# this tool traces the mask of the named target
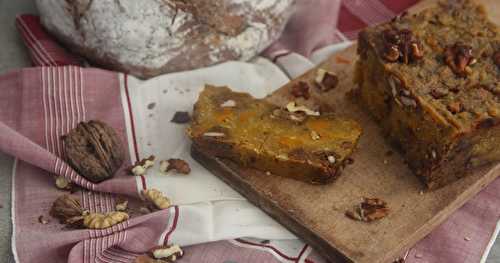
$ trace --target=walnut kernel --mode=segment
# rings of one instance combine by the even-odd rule
[[[189,165],[185,160],[172,158],[170,159],[161,161],[160,164],[160,171],[164,173],[166,173],[172,170],[182,174],[189,174],[191,170],[190,166]]]

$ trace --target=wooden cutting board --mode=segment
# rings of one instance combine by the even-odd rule
[[[332,184],[319,186],[277,176],[268,176],[256,170],[244,169],[226,160],[222,160],[205,155],[196,149],[191,150],[193,157],[243,195],[309,244],[329,260],[336,262],[342,261],[353,262],[390,262],[425,236],[468,200],[496,178],[500,173],[500,165],[485,167],[477,171],[472,175],[438,190],[422,193],[423,186],[405,165],[401,156],[388,145],[376,124],[367,114],[344,95],[354,87],[352,80],[356,46],[354,46],[331,57],[319,66],[337,73],[340,79],[339,87],[325,95],[313,94],[313,101],[334,110],[337,114],[357,119],[362,125],[364,130],[357,152],[353,155],[354,164],[346,168],[342,176]],[[379,221],[368,223],[353,221],[343,214],[361,201],[363,197],[377,197],[387,201],[391,211],[387,217]],[[269,97],[270,101],[282,106],[291,100],[288,89],[297,79],[283,87]],[[482,0],[494,14],[494,21],[499,22],[500,1],[496,0]],[[299,79],[314,79],[316,68],[302,75]],[[424,1],[412,9],[420,9],[435,1]],[[391,156],[387,154],[388,150],[395,151]]]

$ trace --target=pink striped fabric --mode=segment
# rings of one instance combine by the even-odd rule
[[[82,61],[77,56],[67,52],[66,50],[56,43],[40,24],[40,20],[38,16],[24,14],[16,17],[16,25],[28,49],[34,66],[52,66],[75,65],[80,65]]]
[[[34,223],[39,215],[45,215],[51,203],[60,193],[54,189],[50,175],[56,174],[65,176],[85,188],[79,194],[84,207],[92,211],[103,212],[112,210],[118,194],[137,196],[135,182],[122,173],[112,180],[95,185],[81,177],[62,161],[63,153],[59,138],[80,121],[91,119],[103,119],[118,130],[122,139],[126,141],[123,108],[119,99],[118,75],[111,72],[63,65],[78,65],[80,60],[60,47],[42,28],[36,16],[22,15],[17,18],[16,23],[30,53],[34,64],[41,67],[16,71],[0,76],[0,150],[18,158],[14,180],[14,236],[15,252],[20,262],[131,262],[141,253],[155,245],[162,232],[167,231],[162,243],[167,244],[179,221],[179,207],[175,206],[167,210],[136,217],[106,230],[64,230],[55,221],[45,225]],[[306,0],[298,0],[298,11],[279,40],[264,53],[272,58],[292,52],[307,56],[317,48],[355,38],[360,29],[368,25],[387,20],[416,2],[415,0],[316,0],[313,4]],[[449,220],[405,254],[406,262],[478,262],[500,215],[500,180],[497,180],[451,216]],[[222,262],[226,260],[234,262],[323,262],[315,252],[308,255],[304,252],[309,249],[306,244],[299,255],[289,255],[270,245],[258,243],[243,239],[222,241],[188,247],[182,262]],[[143,177],[143,189],[147,185]],[[466,235],[471,241],[463,240]]]

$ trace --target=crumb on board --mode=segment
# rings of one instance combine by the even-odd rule
[[[389,214],[389,209],[386,202],[381,199],[377,198],[367,198],[365,197],[361,203],[355,206],[351,209],[346,211],[345,214],[348,218],[358,221],[369,222],[379,220],[385,217]]]

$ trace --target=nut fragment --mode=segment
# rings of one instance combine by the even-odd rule
[[[389,62],[396,62],[398,61],[405,64],[409,64],[418,60],[422,59],[424,55],[423,48],[422,44],[420,42],[415,36],[411,30],[405,29],[400,30],[394,28],[390,29],[387,29],[382,32],[383,42],[384,44],[382,57]]]
[[[445,50],[445,62],[455,74],[461,77],[466,77],[468,73],[467,67],[476,61],[472,55],[472,47],[464,44],[460,42],[456,42],[453,46],[448,46]]]
[[[152,203],[159,209],[164,209],[169,208],[171,204],[169,199],[162,194],[163,193],[156,189],[148,189],[142,191],[142,196],[148,201]]]
[[[320,114],[319,112],[315,111],[312,110],[303,105],[299,106],[295,103],[297,102],[291,101],[293,102],[289,102],[286,106],[286,109],[290,112],[294,113],[297,112],[302,112],[310,116],[319,116]]]
[[[296,98],[302,97],[307,100],[308,99],[310,98],[309,88],[309,84],[307,82],[303,81],[299,81],[299,82],[294,83],[291,89],[291,94]]]
[[[184,253],[180,247],[181,246],[175,245],[171,245],[173,246],[160,246],[152,249],[151,252],[154,258],[167,260],[168,262],[172,262],[182,257]]]
[[[62,195],[55,200],[50,210],[50,215],[60,220],[61,223],[67,223],[68,219],[81,216],[84,212],[78,199],[70,195]]]
[[[236,106],[236,102],[233,100],[228,100],[224,102],[219,106],[222,107],[234,107]]]
[[[405,96],[400,96],[400,100],[402,104],[409,107],[413,107],[413,108],[417,107],[417,103],[416,100]]]
[[[114,129],[100,121],[92,120],[88,122],[81,122],[72,130],[66,135],[62,137],[65,149],[66,158],[70,166],[77,171],[80,175],[93,182],[97,183],[111,178],[123,163],[124,157],[123,147]]]
[[[56,181],[55,179],[55,184],[58,189],[65,190],[70,190],[72,189],[72,185],[68,179],[67,179],[63,176],[57,176]]]
[[[337,76],[332,73],[320,68],[321,69],[318,69],[316,73],[315,82],[320,90],[323,92],[326,92],[333,89],[337,86],[338,82],[339,81]]]
[[[38,218],[38,222],[41,224],[47,224],[50,222],[42,215],[41,214]]]
[[[126,211],[128,207],[128,200],[124,200],[117,202],[115,205],[115,210],[118,211]]]
[[[275,118],[280,119],[290,120],[294,122],[295,123],[299,123],[304,122],[307,116],[302,112],[290,112],[286,110],[279,108],[278,108],[272,111],[271,118]]]
[[[170,159],[161,161],[160,164],[160,171],[164,173],[166,173],[172,170],[182,174],[189,174],[191,170],[189,164],[185,161],[181,159],[178,159],[172,158]]]
[[[320,135],[315,131],[313,131],[315,130],[311,131],[311,138],[314,140],[318,140],[320,139]]]
[[[90,213],[86,215],[84,215],[83,224],[86,228],[93,229],[102,229],[107,228],[122,222],[128,219],[129,217],[127,213],[118,211],[108,213],[104,214],[100,213]]]
[[[360,221],[369,222],[381,219],[385,217],[389,213],[389,209],[386,202],[378,198],[364,198],[363,202],[356,206],[351,210],[346,211],[345,215],[350,218],[354,220]]]
[[[447,105],[447,108],[451,113],[456,114],[462,111],[463,109],[462,104],[460,102],[454,101],[456,102],[452,102]]]
[[[225,134],[221,132],[207,132],[203,134],[203,136],[208,137],[225,137]]]
[[[174,123],[181,124],[189,123],[191,120],[191,118],[188,112],[182,111],[176,111],[174,115],[170,122]]]
[[[148,157],[136,162],[130,169],[130,173],[136,176],[140,176],[145,174],[147,170],[153,166],[154,166],[155,161],[155,157],[156,156],[152,155]]]
[[[430,91],[431,96],[435,99],[440,99],[444,97],[448,94],[448,90],[443,88],[435,88]]]

